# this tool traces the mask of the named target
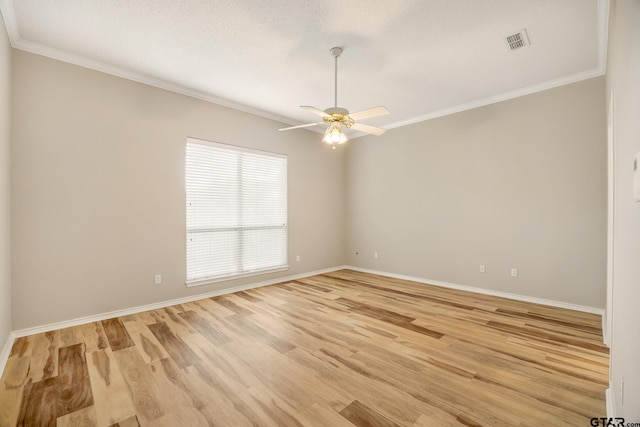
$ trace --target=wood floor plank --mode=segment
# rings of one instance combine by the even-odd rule
[[[85,344],[87,353],[107,348],[109,345],[107,337],[101,322],[94,322],[86,324],[77,327],[82,337],[82,341]]]
[[[214,419],[216,424],[239,425],[253,425],[278,426],[261,407],[256,405],[248,390],[252,385],[259,383],[253,372],[243,373],[238,372],[238,362],[232,359],[228,360],[221,367],[217,364],[207,363],[207,359],[203,357],[203,363],[195,365],[186,369],[187,375],[190,379],[191,384],[196,386],[197,390],[201,390],[202,395],[207,396],[207,407],[203,409],[203,413]],[[222,360],[222,354],[215,352],[220,348],[212,346],[210,342],[203,338],[200,343],[213,349],[214,354],[210,360]]]
[[[97,420],[95,411],[95,407],[90,406],[85,408],[68,414],[57,418],[57,427],[99,427],[100,425]]]
[[[179,315],[183,310],[177,310],[171,307],[167,307],[160,309],[151,311],[152,316],[156,319],[156,323],[164,323],[173,334],[180,337],[192,334],[196,332],[194,328],[185,321]]]
[[[311,405],[315,402],[320,403],[335,409],[343,407],[351,400],[339,390],[322,382],[314,372],[307,369],[288,358],[282,358],[278,352],[257,342],[253,347],[246,349],[241,349],[231,344],[219,350],[234,356],[242,362],[244,369],[253,365],[260,363],[269,369],[263,369],[255,373],[258,381],[252,381],[252,389],[266,388],[271,394],[280,398],[285,401],[297,401],[297,407],[306,407]]]
[[[56,404],[58,396],[56,385],[56,378],[48,378],[34,383],[31,380],[25,385],[18,419],[17,426],[30,426],[55,427],[57,421]]]
[[[172,332],[165,321],[149,325],[148,327],[167,352],[173,359],[180,368],[184,368],[200,361],[198,357],[188,346],[184,344],[183,340]]]
[[[220,305],[226,308],[234,313],[239,316],[247,316],[253,314],[253,312],[241,306],[234,302],[230,297],[226,296],[218,296],[210,299]]]
[[[209,420],[213,420],[213,425],[246,426],[258,425],[277,426],[262,409],[253,405],[247,388],[233,387],[223,375],[213,370],[209,370],[200,364],[188,369],[187,376],[197,389],[202,390],[204,396],[207,396],[207,404],[201,411]]]
[[[340,411],[340,414],[355,425],[361,427],[399,427],[399,425],[380,414],[376,411],[356,400]]]
[[[158,400],[167,413],[178,413],[183,410],[188,410],[188,412],[200,412],[206,406],[205,397],[198,394],[187,382],[182,369],[177,366],[171,357],[150,364],[151,372],[156,388],[159,392],[157,395]]]
[[[216,303],[216,301],[212,298],[208,298],[201,300],[197,301],[197,305],[214,315],[220,317],[235,315],[236,313],[220,304]]]
[[[149,423],[149,427],[172,427],[179,426],[208,427],[211,425],[200,411],[197,411],[192,408],[183,408],[172,412],[171,412]]]
[[[31,343],[33,336],[26,336],[24,337],[20,337],[16,338],[11,349],[9,357],[23,357],[31,354],[30,348],[32,348]]]
[[[94,396],[96,418],[100,426],[106,426],[118,423],[135,416],[136,410],[132,398],[130,390],[125,381],[118,364],[110,347],[105,349],[97,350],[87,354],[88,370],[91,381],[92,392]]]
[[[146,324],[152,324],[157,322],[157,320],[150,314],[154,311],[145,311],[147,312],[137,313],[131,316],[133,318],[137,320],[143,321]],[[121,320],[126,321],[124,318]]]
[[[340,365],[332,356],[321,351],[310,354],[300,349],[295,349],[286,355],[309,369],[317,372],[318,378],[328,386],[334,388],[352,400],[356,398],[371,407],[379,408],[403,425],[410,425],[417,420],[424,408],[424,404],[403,391],[396,388],[382,381],[366,372],[362,372]],[[402,405],[397,404],[402,401]]]
[[[58,342],[58,346],[60,348],[82,343],[84,342],[83,336],[79,327],[68,327],[59,330]]]
[[[200,316],[194,310],[190,310],[180,313],[180,317],[188,323],[202,335],[215,345],[223,344],[232,340],[222,332],[221,332]]]
[[[163,359],[169,357],[169,355],[162,345],[144,322],[137,317],[134,316],[124,321],[123,323],[140,354],[147,364],[154,361]]]
[[[156,388],[156,383],[148,366],[144,361],[137,350],[131,346],[113,353],[114,358],[118,364],[123,377],[129,389],[129,392],[136,411],[136,415],[141,423],[148,423],[162,416],[167,413],[167,409],[162,407],[161,400],[157,395],[163,391]]]
[[[462,426],[463,424],[459,423],[456,419],[456,417],[452,417],[450,414],[442,413],[443,412],[437,413],[432,412],[430,413],[421,415],[417,421],[411,427],[443,427]]]
[[[250,389],[248,390],[252,397],[254,402],[263,409],[270,419],[274,420],[276,424],[280,426],[303,427],[309,424],[303,414],[298,411],[296,406],[292,406],[291,401],[284,400],[280,396],[272,394],[272,390],[267,388],[262,387],[259,389]],[[313,420],[319,423],[322,420]]]
[[[124,325],[122,320],[118,318],[103,320],[102,324],[111,348],[114,351],[120,350],[135,345],[135,344],[129,335]]]
[[[251,320],[248,320],[242,317],[238,317],[231,319],[228,317],[223,321],[227,323],[227,327],[241,333],[265,344],[281,353],[285,353],[296,347],[287,341],[272,334]]]
[[[108,427],[140,427],[140,424],[137,417],[135,416],[113,424]]]
[[[609,351],[602,341],[601,318],[597,315],[439,287],[349,270],[341,270],[301,279],[16,339],[0,381],[0,426],[28,425],[147,426],[203,425],[252,426],[467,426],[588,425],[590,418],[606,416],[604,392],[608,386]]]
[[[28,381],[29,363],[29,356],[18,356],[25,353],[16,352],[12,354],[7,361],[5,368],[5,373],[0,384],[0,426],[6,426],[15,425],[18,418],[24,387]]]
[[[56,384],[58,394],[58,398],[56,404],[56,415],[60,417],[93,405],[93,395],[86,360],[84,344],[76,344],[70,346],[59,348],[59,372]]]
[[[51,378],[57,375],[58,363],[58,341],[59,331],[51,331],[45,333],[37,334],[31,337],[31,354],[30,352],[31,367],[29,371],[29,377],[33,382],[37,382],[41,380]]]

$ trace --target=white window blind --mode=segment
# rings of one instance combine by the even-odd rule
[[[287,158],[283,155],[268,153],[188,138],[186,148],[186,181],[187,285],[193,285],[240,276],[284,269],[287,267]]]

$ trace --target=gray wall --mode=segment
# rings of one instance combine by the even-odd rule
[[[280,123],[113,76],[16,50],[13,55],[12,203],[13,227],[12,266],[13,290],[13,328],[19,329],[158,302],[240,285],[341,265],[344,260],[344,193],[343,188],[344,152],[319,143],[321,135],[302,130],[283,133],[277,132]],[[289,271],[192,288],[185,288],[184,147],[187,136],[288,154],[289,195]],[[163,284],[154,286],[154,274],[162,274]],[[301,262],[294,261],[297,254],[301,255]]]
[[[627,422],[636,422],[640,421],[640,318],[640,203],[633,199],[633,161],[640,148],[640,0],[615,0],[611,3],[610,18],[610,32],[607,71],[607,89],[614,92],[614,130],[615,140],[614,163],[614,190],[613,311],[613,335],[611,345],[611,382],[617,417],[625,417]],[[621,393],[622,377],[624,377],[624,406]]]
[[[350,265],[439,281],[601,308],[605,307],[606,253],[606,138],[604,78],[596,78],[484,107],[392,130],[380,137],[359,138],[348,145],[347,164],[347,260]],[[512,266],[518,268],[518,278],[509,277]],[[486,264],[486,273],[479,273],[479,264]]]
[[[10,105],[11,70],[12,50],[9,43],[3,19],[0,14],[0,352],[4,345],[12,328],[11,315],[11,303],[10,246],[11,240],[10,213]]]
[[[603,77],[389,131],[384,136],[353,139],[345,149],[335,150],[318,143],[319,135],[304,130],[278,134],[276,122],[134,82],[16,50],[13,55],[12,226],[13,329],[20,329],[212,291],[242,284],[347,264],[366,268],[595,307],[604,307],[605,256],[606,150]],[[191,289],[185,288],[183,178],[184,137],[188,136],[280,152],[289,155],[290,271]],[[153,286],[153,274],[163,274],[163,285]],[[520,269],[518,278],[508,276],[511,266]],[[487,273],[478,273],[479,264],[486,264]],[[303,262],[294,262],[299,253]]]

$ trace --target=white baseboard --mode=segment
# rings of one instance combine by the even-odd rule
[[[14,331],[10,333],[0,355],[0,375],[4,371],[11,349],[16,338],[55,330],[78,325],[124,316],[212,297],[285,282],[325,273],[346,269],[389,277],[448,288],[528,302],[602,315],[604,315],[604,309],[578,305],[562,302],[496,291],[417,277],[386,272],[345,265],[284,277],[237,286],[171,300],[83,317]],[[607,411],[609,411],[609,390],[607,390]]]
[[[610,342],[611,337],[609,335],[609,331],[607,323],[607,314],[606,309],[603,310],[602,319],[602,329],[603,341],[606,346],[610,348],[611,348],[611,340]]]
[[[0,377],[3,373],[16,337],[14,332],[10,332],[8,336],[0,354]]]
[[[615,413],[615,408],[613,398],[613,394],[612,389],[613,385],[610,383],[609,389],[608,387],[605,392],[606,408],[606,417],[610,419],[612,419],[616,418]]]
[[[545,299],[534,297],[491,290],[464,285],[404,275],[368,269],[352,266],[345,266],[345,268],[361,272],[373,274],[410,281],[464,291],[510,299],[561,308],[579,311],[604,316],[605,310],[601,308],[579,305],[558,301]]]
[[[299,279],[311,276],[335,271],[346,268],[345,266],[338,266],[325,269],[313,271],[301,274],[284,277],[242,285],[226,288],[210,292],[139,306],[68,320],[45,325],[22,329],[12,332],[14,338],[37,334],[73,326],[129,315],[171,306],[241,291],[270,285]]]

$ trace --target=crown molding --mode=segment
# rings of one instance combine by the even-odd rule
[[[299,125],[299,121],[207,93],[106,63],[20,39],[19,31],[12,0],[0,0],[0,10],[3,16],[11,44],[14,48],[65,62],[116,76],[205,101],[292,126]],[[428,113],[413,118],[381,126],[387,130],[401,127],[481,107],[592,78],[604,75],[606,70],[610,0],[597,0],[597,25],[598,29],[597,42],[597,66],[591,70],[561,77],[526,87]],[[354,139],[365,135],[356,131],[348,137]],[[319,133],[322,130],[306,128],[301,130]]]
[[[536,93],[588,79],[604,75],[604,70],[600,68],[594,68],[594,69],[540,83],[512,91],[477,100],[467,103],[436,111],[407,120],[396,122],[385,126],[386,129],[391,129],[401,127],[469,110]]]

